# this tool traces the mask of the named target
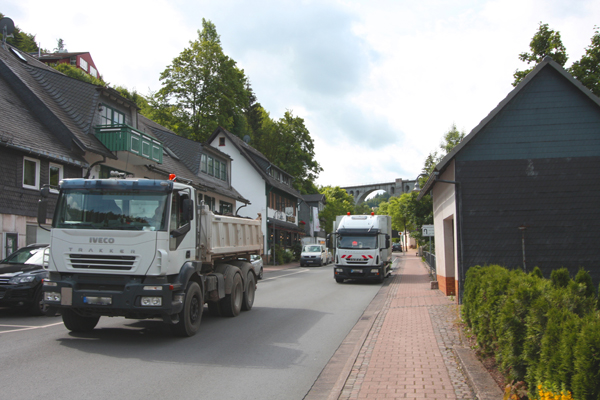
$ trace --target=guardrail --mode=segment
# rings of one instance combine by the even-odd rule
[[[425,257],[425,262],[428,266],[430,271],[430,274],[435,281],[437,280],[436,265],[436,258],[435,254],[428,252],[423,252],[423,256]]]

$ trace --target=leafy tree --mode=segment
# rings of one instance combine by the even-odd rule
[[[338,186],[333,187],[329,186],[319,188],[319,193],[325,195],[326,204],[323,210],[319,214],[319,219],[324,221],[324,228],[327,233],[331,233],[333,229],[333,223],[338,215],[344,215],[354,210],[353,199],[346,191]]]
[[[534,63],[534,66],[543,60],[547,56],[551,56],[553,60],[562,66],[569,60],[559,32],[548,28],[548,24],[544,24],[540,21],[538,30],[530,42],[530,53],[526,52],[520,54],[519,59],[529,64]],[[533,70],[533,67],[521,71],[517,70],[513,75],[515,79],[512,85],[516,86],[520,81],[524,79],[527,74]]]
[[[600,96],[600,35],[599,28],[595,27],[595,33],[591,40],[591,44],[586,48],[586,52],[579,61],[574,62],[568,71],[585,86],[592,91],[595,95]]]
[[[238,69],[235,62],[223,53],[219,36],[213,23],[202,19],[203,30],[198,32],[198,39],[190,43],[190,47],[183,50],[161,74],[160,79],[163,85],[155,99],[156,103],[161,105],[162,110],[174,110],[174,116],[177,120],[178,134],[203,142],[219,125],[229,130],[234,130],[236,119],[248,106],[249,97],[246,89],[247,81],[243,70]]]
[[[64,63],[60,63],[51,65],[51,67],[64,74],[72,78],[89,83],[105,87],[108,85],[104,82],[100,76],[100,78],[96,78],[88,74],[79,68],[70,64]]]
[[[367,203],[364,202],[360,204],[355,206],[353,214],[356,215],[367,215],[371,214],[372,210]]]
[[[40,49],[37,44],[35,35],[24,32],[17,26],[15,26],[13,34],[14,37],[8,37],[6,42],[24,52],[31,53],[37,53]],[[0,18],[4,18],[6,16],[0,12]],[[0,38],[2,38],[2,32],[0,32]]]
[[[54,50],[55,52],[59,52],[66,51],[65,45],[66,45],[63,39],[61,38],[60,37],[57,41],[57,46]]]

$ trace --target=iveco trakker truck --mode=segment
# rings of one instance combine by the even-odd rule
[[[337,216],[334,226],[333,233],[328,236],[335,251],[334,277],[337,283],[342,283],[347,279],[356,279],[383,282],[384,278],[391,272],[391,257],[392,251],[390,238],[391,232],[391,217],[387,215],[349,215],[343,216]]]
[[[251,254],[261,254],[263,241],[260,217],[256,220],[213,214],[200,200],[201,188],[175,180],[123,179],[64,179],[61,183],[50,234],[50,254],[48,263],[49,279],[43,282],[44,302],[51,310],[60,312],[65,326],[72,331],[80,332],[94,329],[101,316],[118,316],[137,319],[159,318],[171,327],[174,333],[181,336],[192,336],[198,331],[205,303],[212,315],[234,316],[253,307],[257,279],[249,260]],[[42,198],[38,212],[39,223],[45,223],[46,204]],[[41,195],[47,197],[47,189]]]

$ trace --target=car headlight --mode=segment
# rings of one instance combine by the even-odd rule
[[[35,276],[27,275],[29,276],[18,276],[14,277],[9,280],[9,284],[16,284],[27,283],[31,282],[35,280]]]

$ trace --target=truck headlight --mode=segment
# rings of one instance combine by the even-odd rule
[[[57,292],[45,292],[44,295],[44,301],[55,302],[60,302],[61,300],[61,294]]]
[[[336,268],[335,271],[338,272],[342,272],[345,271],[341,268]]]
[[[142,306],[146,306],[153,307],[162,306],[162,297],[148,297],[146,296],[141,298],[141,304]]]
[[[377,269],[373,269],[372,268],[371,273],[379,273],[379,270]]]

